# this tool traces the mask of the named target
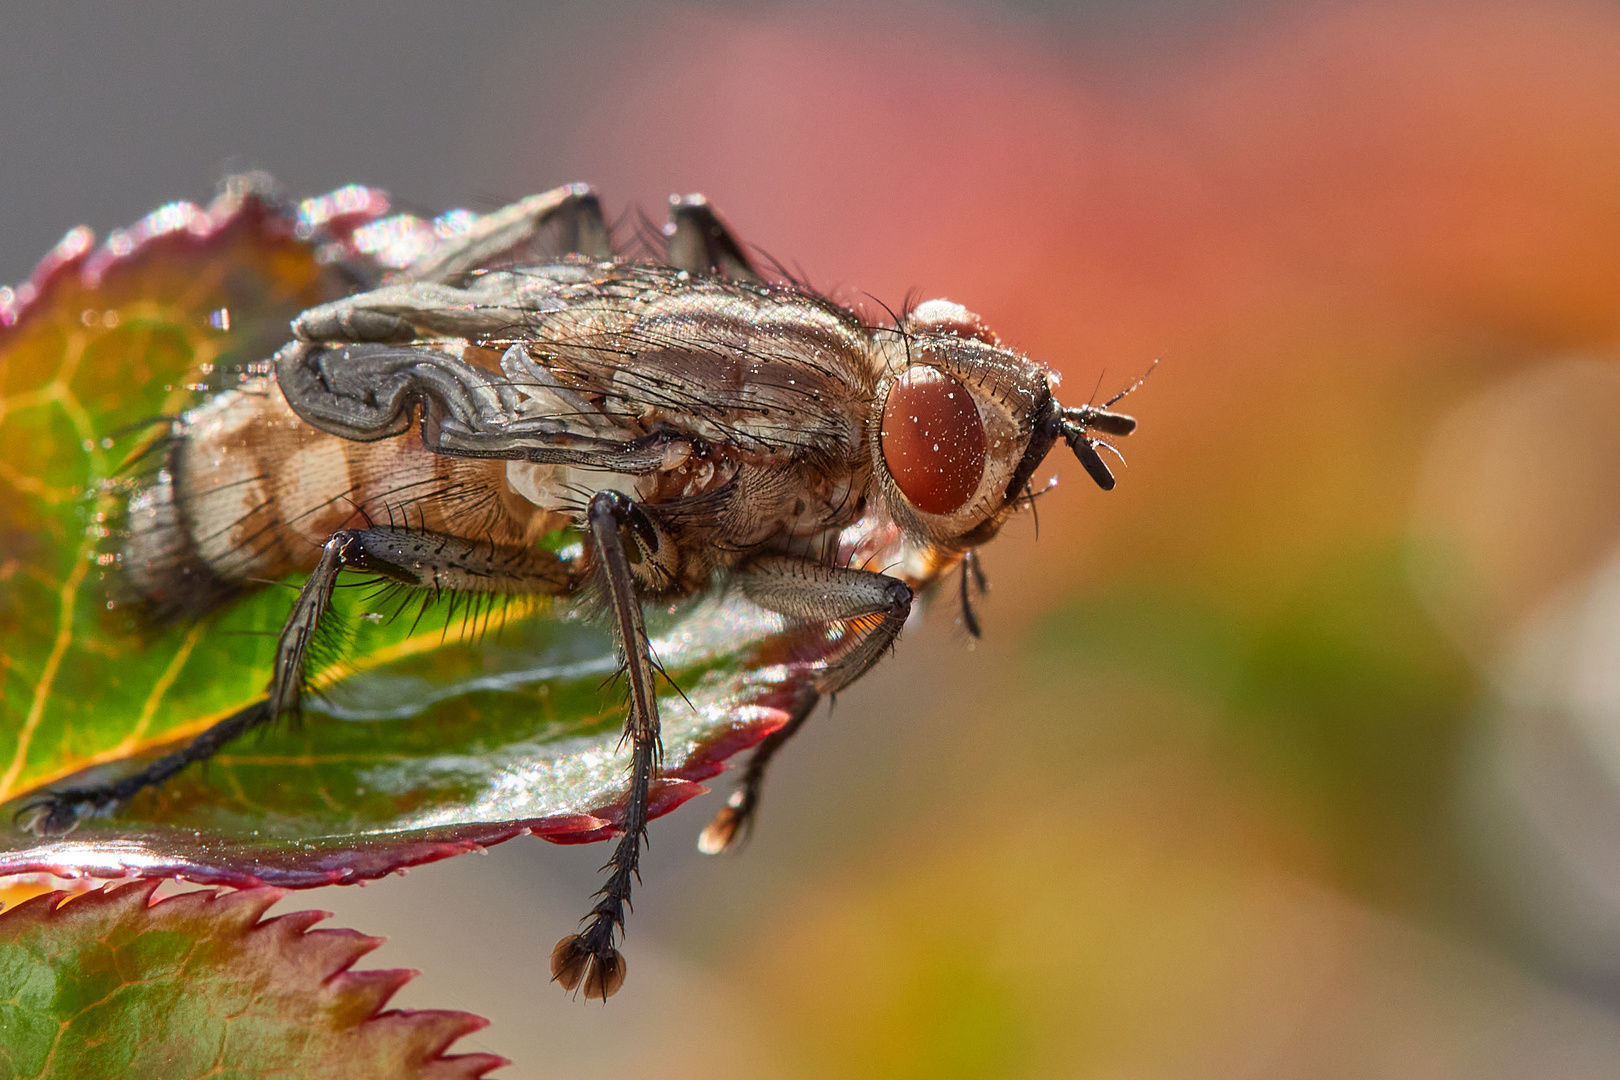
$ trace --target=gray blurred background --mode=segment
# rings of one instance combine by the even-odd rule
[[[1082,388],[1124,386],[1158,356],[1167,361],[1131,405],[1143,422],[1118,492],[1104,498],[1070,465],[1043,507],[1041,539],[1021,520],[984,553],[994,587],[974,651],[943,602],[779,759],[754,841],[739,857],[704,859],[692,846],[719,794],[655,822],[628,941],[629,984],[606,1008],[567,1000],[547,982],[546,952],[583,910],[608,850],[521,840],[373,884],[294,897],[389,941],[368,963],[422,969],[398,1004],[468,1009],[494,1024],[461,1044],[514,1058],[504,1076],[1602,1077],[1620,1072],[1620,557],[1620,382],[1620,14],[1598,3],[973,3],[856,5],[739,4],[5,4],[0,39],[0,280],[18,281],[69,226],[118,227],[177,197],[204,203],[224,173],[263,168],[300,198],[356,181],[388,189],[401,210],[485,209],[568,180],[598,184],[614,214],[704,190],[744,236],[826,285],[897,301],[912,287],[961,300]]]

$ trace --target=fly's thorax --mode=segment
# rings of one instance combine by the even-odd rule
[[[505,482],[510,491],[543,512],[566,515],[576,524],[582,519],[584,509],[593,495],[606,490],[615,490],[639,501],[644,477],[601,470],[555,464],[513,460],[505,462]]]
[[[884,372],[877,385],[865,436],[876,493],[887,513],[916,542],[956,552],[989,540],[1014,507],[1016,492],[1008,490],[1042,420],[1051,407],[1051,374],[1046,367],[1003,347],[976,316],[946,301],[929,301],[880,343]]]
[[[567,302],[533,313],[523,335],[512,339],[528,348],[530,364],[510,369],[513,385],[530,398],[525,415],[566,414],[582,400],[617,424],[646,431],[665,426],[714,444],[749,452],[818,450],[858,445],[876,374],[868,331],[849,311],[801,290],[686,275],[666,268],[624,265],[605,267],[592,297],[568,296]],[[599,427],[595,415],[578,422]]]

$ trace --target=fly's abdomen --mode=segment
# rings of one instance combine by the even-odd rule
[[[172,438],[165,467],[130,500],[123,563],[128,590],[162,622],[205,615],[249,587],[312,570],[326,541],[338,530],[380,525],[475,538],[503,545],[526,544],[555,524],[528,502],[511,494],[504,477],[504,463],[445,457],[426,451],[416,431],[371,443],[355,442],[314,429],[295,415],[272,380],[223,393],[187,415]]]

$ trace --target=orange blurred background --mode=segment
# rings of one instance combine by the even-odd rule
[[[1048,462],[1063,482],[1001,538],[983,552],[992,583],[983,642],[970,652],[949,595],[780,759],[753,844],[738,858],[702,859],[691,847],[717,796],[657,823],[627,946],[630,982],[606,1009],[569,1002],[545,982],[545,949],[577,914],[605,851],[519,842],[369,886],[300,897],[390,941],[374,960],[424,970],[400,1003],[471,1009],[496,1022],[463,1045],[516,1058],[502,1076],[913,1077],[1597,1077],[1620,1073],[1620,89],[1620,7],[1593,3],[1302,3],[1053,7],[924,4],[607,6],[599,16],[516,14],[453,75],[455,114],[401,149],[395,128],[346,123],[345,102],[382,115],[390,99],[365,79],[334,79],[327,116],[347,146],[382,138],[399,158],[329,155],[300,179],[372,182],[436,210],[449,200],[476,206],[578,178],[657,219],[669,192],[703,190],[743,236],[852,304],[945,294],[1066,375],[1064,401],[1111,395],[1163,360],[1127,405],[1140,421],[1117,492],[1097,492],[1074,462]],[[407,19],[386,34],[467,35]],[[266,149],[248,161],[287,175]]]

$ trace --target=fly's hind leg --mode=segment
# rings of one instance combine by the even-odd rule
[[[874,665],[895,640],[909,615],[914,593],[904,582],[875,572],[832,566],[784,556],[771,556],[753,560],[738,577],[745,596],[759,606],[808,624],[842,623],[845,627],[842,649],[826,660],[824,667],[801,698],[787,723],[759,744],[744,773],[741,785],[699,837],[699,850],[707,854],[717,854],[733,846],[749,830],[758,807],[767,768],[779,749],[803,726],[823,694],[832,694],[852,683]]]
[[[593,495],[587,508],[587,528],[606,592],[613,629],[624,658],[630,698],[624,736],[632,746],[631,784],[622,821],[622,834],[604,870],[609,874],[581,930],[560,940],[551,952],[551,977],[568,991],[583,988],[584,994],[604,1001],[622,986],[626,972],[625,960],[615,945],[615,935],[622,934],[645,831],[652,769],[661,755],[660,730],[652,659],[636,584],[627,553],[623,530],[633,530],[638,536],[637,544],[656,543],[656,529],[630,497],[609,489]]]
[[[375,573],[414,587],[446,591],[559,595],[571,587],[567,571],[552,553],[536,549],[503,549],[451,536],[382,528],[370,528],[335,532],[324,546],[319,562],[306,581],[279,636],[271,678],[265,698],[210,727],[181,749],[158,759],[137,773],[103,785],[56,790],[24,806],[16,816],[17,825],[37,835],[62,835],[72,831],[84,817],[107,812],[145,788],[160,784],[193,763],[208,759],[240,736],[300,707],[308,648],[327,610],[340,570],[347,568]]]
[[[107,813],[142,790],[162,783],[194,762],[208,759],[232,741],[268,721],[272,716],[267,699],[255,703],[207,729],[180,750],[158,758],[141,771],[103,785],[50,791],[23,806],[15,816],[15,824],[24,831],[43,837],[61,836],[72,832],[85,818]]]

